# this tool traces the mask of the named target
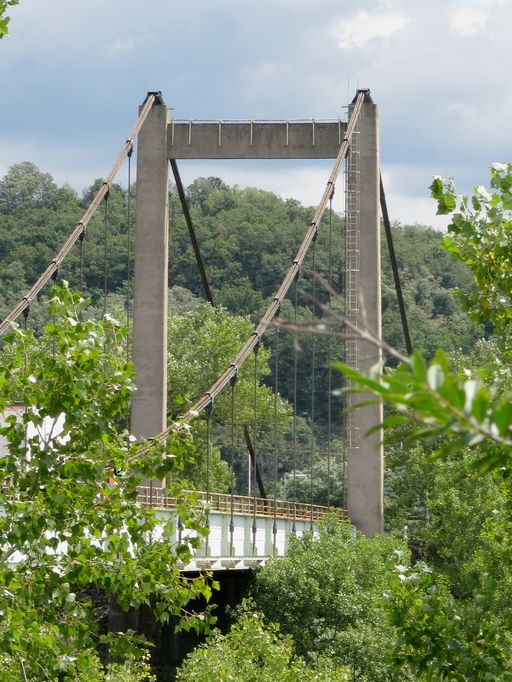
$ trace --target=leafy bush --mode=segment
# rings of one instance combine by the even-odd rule
[[[330,661],[324,660],[317,666],[308,666],[303,659],[295,655],[291,637],[281,635],[278,625],[265,623],[262,613],[249,611],[247,604],[239,620],[234,624],[228,634],[223,635],[218,631],[213,632],[207,642],[199,647],[187,657],[176,678],[178,682],[260,682],[347,682],[351,679],[346,670],[334,668]]]
[[[391,560],[395,550],[402,546],[397,540],[387,537],[366,538],[349,524],[330,519],[319,525],[318,535],[307,534],[292,541],[287,556],[267,563],[258,574],[254,594],[255,602],[269,620],[279,623],[282,631],[292,636],[297,654],[309,661],[319,657],[326,657],[350,670],[351,679],[381,682],[388,680],[408,679],[405,669],[396,670],[387,661],[387,654],[393,647],[395,632],[389,625],[380,599],[394,574]]]

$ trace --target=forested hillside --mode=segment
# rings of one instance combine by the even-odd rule
[[[202,178],[188,186],[187,195],[215,302],[233,312],[256,320],[277,289],[297,250],[314,211],[292,199],[284,200],[269,192],[251,188],[228,187],[218,178]],[[28,162],[13,167],[0,182],[0,313],[6,311],[40,275],[93,196],[100,179],[84,190],[81,197],[69,186],[58,187],[50,176]],[[470,350],[483,331],[468,323],[461,312],[453,290],[469,286],[464,266],[439,251],[441,234],[424,226],[394,226],[393,236],[415,348],[424,348],[430,355],[438,348]],[[202,294],[200,278],[177,194],[170,194],[170,262],[169,285],[183,287],[199,298]],[[108,288],[110,293],[124,294],[126,286],[127,232],[126,191],[116,185],[111,193],[108,212]],[[103,296],[104,270],[104,226],[100,211],[91,224],[84,242],[84,287],[95,303]],[[401,329],[385,238],[382,242],[383,260],[382,306],[386,341],[401,347]],[[343,287],[343,250],[342,219],[336,212],[333,217],[333,255],[332,278],[334,288],[341,292]],[[320,274],[327,276],[327,215],[319,233],[315,267]],[[79,254],[77,248],[66,262],[60,276],[69,280],[72,287],[80,284]],[[304,289],[311,283],[305,280]],[[312,267],[308,261],[306,271]]]
[[[170,221],[169,284],[171,288],[169,402],[171,415],[183,407],[183,398],[192,400],[202,393],[231,360],[251,330],[251,324],[228,314],[257,321],[274,295],[297,250],[313,214],[313,209],[258,189],[229,187],[218,178],[201,178],[190,184],[186,193],[216,305],[226,308],[228,315],[212,314],[200,303],[203,289],[179,199],[174,189],[170,195]],[[81,198],[68,186],[58,187],[51,177],[28,162],[12,167],[0,183],[0,313],[15,303],[45,268],[98,189],[101,179],[83,191]],[[393,235],[414,346],[431,356],[439,346],[453,352],[468,353],[484,332],[462,313],[454,289],[470,286],[464,267],[439,250],[440,234],[424,226],[394,226]],[[75,247],[58,275],[89,295],[97,315],[102,316],[106,265],[108,309],[124,317],[126,306],[128,249],[133,274],[134,191],[130,205],[131,229],[127,235],[127,190],[114,185],[109,198],[107,212],[100,210],[91,222],[82,245]],[[298,362],[297,405],[299,414],[297,467],[303,471],[296,494],[308,500],[308,464],[312,429],[319,451],[326,438],[328,345],[325,339],[316,340],[315,425],[309,422],[312,395],[311,336],[301,338]],[[342,215],[326,214],[315,247],[315,272],[332,281],[334,289],[343,293],[344,244]],[[382,300],[384,337],[390,344],[403,348],[401,323],[384,234],[382,240],[383,273]],[[258,441],[262,450],[273,445],[269,398],[264,396],[264,383],[271,383],[272,341],[268,339],[269,355],[261,358]],[[295,389],[293,382],[293,339],[283,334],[279,359],[280,369],[279,392],[291,405]],[[291,420],[282,418],[279,431],[281,494],[286,495],[286,473],[291,470]],[[298,320],[311,319],[311,305],[300,292],[312,293],[312,257],[309,253],[299,283]],[[316,473],[315,496],[318,502],[326,502],[325,466],[320,454]],[[235,456],[239,491],[247,475],[243,443]],[[38,306],[33,306],[27,324],[40,328],[43,321]],[[228,480],[220,462],[213,486],[224,490]],[[339,432],[342,405],[338,399],[331,412],[335,427]],[[335,444],[337,478],[343,477],[341,444]],[[294,313],[291,297],[284,303],[281,315],[292,319]],[[193,354],[211,357],[210,366],[203,372]],[[240,408],[250,424],[250,388],[246,388],[247,406]],[[315,297],[326,302],[326,293],[317,284]],[[342,355],[342,345],[334,343],[332,357]],[[329,274],[329,221],[331,221],[331,270]],[[222,423],[217,423],[218,441],[223,439]],[[230,459],[225,447],[214,455]],[[333,499],[342,502],[342,485]],[[335,374],[333,388],[340,386],[340,377]],[[200,474],[194,479],[200,487]],[[246,379],[250,386],[249,368]]]

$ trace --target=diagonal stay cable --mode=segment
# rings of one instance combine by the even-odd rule
[[[85,233],[88,224],[108,192],[125,158],[133,148],[134,142],[150,110],[155,102],[162,102],[160,92],[150,92],[147,96],[133,129],[127,139],[123,148],[106,179],[100,188],[83,216],[67,239],[61,249],[41,276],[23,298],[0,323],[0,337],[4,334],[15,320],[26,310],[30,307],[30,304],[58,270],[60,265],[76,243]]]
[[[342,163],[349,149],[350,139],[359,115],[364,99],[364,93],[359,93],[350,120],[331,174],[318,207],[315,212],[313,219],[295,258],[282,283],[276,295],[264,314],[254,332],[226,371],[209,390],[185,415],[186,420],[192,418],[197,412],[201,412],[207,404],[219,394],[234,374],[238,372],[240,368],[263,336],[263,334],[277,313],[302,264],[311,244],[314,239],[332,191],[332,187],[336,180]]]
[[[412,355],[413,350],[402,289],[398,267],[394,246],[384,187],[381,174],[380,179],[380,201],[381,209],[388,247],[390,259],[399,308],[405,344],[408,355]]]
[[[197,265],[199,269],[205,296],[211,305],[213,305],[213,298],[199,246],[190,213],[183,185],[176,160],[170,158],[170,163],[181,204],[182,209],[189,233],[196,259]]]
[[[253,333],[228,368],[200,399],[192,406],[184,416],[184,421],[188,422],[205,409],[222,391],[225,387],[238,373],[241,367],[259,343],[265,331],[279,311],[282,302],[295,279],[310,246],[315,237],[343,161],[349,149],[351,137],[359,116],[365,96],[365,92],[359,92],[353,108],[351,116],[332,171],[321,199],[307,232],[294,260],[285,277],[276,295],[264,314]],[[175,430],[176,425],[172,424],[152,439],[150,444],[141,447],[133,457],[139,457],[149,450],[152,444],[166,439],[170,433]]]

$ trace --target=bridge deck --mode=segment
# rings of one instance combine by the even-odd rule
[[[299,537],[305,532],[316,531],[315,522],[334,510],[342,520],[348,520],[346,511],[325,506],[220,493],[195,492],[198,509],[206,511],[210,533],[196,551],[191,562],[181,566],[183,571],[214,570],[246,570],[265,563],[270,557],[286,555],[290,538],[294,535]],[[153,508],[167,520],[176,510],[176,498],[169,495],[162,488],[140,487],[139,492],[139,502],[145,506]],[[197,534],[192,530],[181,527],[176,516],[176,534],[178,538],[193,537]]]
[[[228,514],[233,510],[233,514],[241,514],[250,516],[255,515],[259,517],[274,517],[282,519],[311,520],[316,521],[332,511],[337,511],[342,519],[347,520],[347,514],[345,510],[325,506],[306,503],[270,499],[251,496],[233,495],[226,493],[195,491],[187,491],[197,497],[198,507],[207,508],[213,512]],[[169,510],[175,509],[177,500],[160,487],[142,486],[139,489],[139,501],[142,505],[158,509]]]

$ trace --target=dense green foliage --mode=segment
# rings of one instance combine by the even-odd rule
[[[337,682],[350,682],[349,671],[335,666],[326,658],[317,661],[316,665],[307,665],[303,659],[295,654],[291,638],[281,633],[278,625],[266,622],[258,611],[249,610],[250,604],[247,604],[237,621],[226,636],[216,631],[210,636],[206,644],[199,647],[186,659],[177,676],[178,682],[229,682],[235,680],[242,682]]]
[[[413,349],[426,351],[427,357],[431,357],[439,347],[452,351],[459,349],[466,353],[470,352],[476,340],[482,336],[482,327],[470,321],[460,308],[457,291],[470,292],[470,277],[466,267],[462,263],[454,261],[449,254],[439,250],[440,234],[432,229],[419,226],[392,227],[393,239],[410,329]],[[388,259],[387,247],[383,247],[382,309],[383,313],[383,337],[390,344],[400,350],[405,349],[398,311],[397,299]]]
[[[471,198],[464,196],[457,200],[452,180],[445,182],[436,177],[431,187],[433,197],[438,200],[439,213],[453,213],[448,233],[443,240],[445,250],[459,259],[470,269],[476,287],[462,296],[465,309],[479,322],[492,324],[503,343],[508,345],[507,337],[512,321],[512,263],[510,243],[512,196],[512,164],[494,163],[491,167],[491,193],[483,187],[476,187]]]
[[[343,365],[340,369],[356,383],[356,390],[370,391],[393,407],[387,418],[388,438],[399,445],[392,455],[398,474],[393,481],[395,518],[415,504],[416,520],[411,529],[417,554],[428,560],[434,571],[420,563],[412,569],[407,564],[398,566],[399,581],[391,584],[387,595],[389,615],[400,633],[394,661],[407,662],[422,680],[511,680],[512,634],[509,569],[511,556],[512,502],[510,483],[512,444],[512,391],[509,338],[512,252],[510,248],[510,190],[512,186],[512,165],[493,164],[491,171],[491,193],[479,186],[471,198],[456,196],[453,182],[436,178],[431,187],[441,213],[453,213],[443,247],[468,266],[476,287],[460,294],[472,317],[495,331],[492,343],[480,342],[469,358],[454,352],[450,358],[440,350],[429,363],[419,351],[407,358],[393,352],[400,365],[392,372],[376,366],[368,378]],[[413,483],[404,496],[403,484]]]
[[[275,402],[272,390],[261,382],[270,373],[269,362],[269,350],[262,345],[258,352],[256,395],[254,383],[255,361],[254,354],[241,369],[231,395],[231,388],[214,403],[211,413],[212,439],[215,446],[211,451],[209,478],[210,488],[222,491],[231,488],[231,480],[227,462],[233,461],[235,473],[235,487],[242,492],[246,492],[245,485],[247,478],[247,450],[243,436],[243,427],[247,425],[253,442],[255,426],[257,443],[262,447],[269,447],[274,441],[274,424],[277,429],[281,446],[291,428],[291,406],[279,396]],[[169,320],[169,343],[168,386],[171,417],[175,417],[206,391],[229,365],[253,330],[253,325],[247,318],[231,315],[222,307],[213,308],[210,304],[202,303],[186,314],[171,314]],[[184,473],[189,482],[201,489],[205,489],[206,481],[205,459],[204,454],[206,447],[205,436],[206,426],[204,417],[193,424],[195,442],[199,452],[204,453],[193,464],[185,468]],[[231,397],[233,397],[233,443],[231,443]],[[254,415],[254,397],[256,397],[256,425]],[[225,460],[220,460],[220,448]]]
[[[396,670],[387,659],[394,642],[393,630],[388,627],[385,611],[379,601],[394,576],[393,555],[401,546],[397,540],[385,536],[370,540],[349,525],[333,519],[320,525],[318,537],[314,538],[309,534],[292,541],[287,557],[273,560],[258,574],[254,594],[256,604],[270,620],[280,623],[282,631],[292,636],[297,653],[309,660],[325,657],[348,670],[353,680],[405,680],[409,677],[405,669]]]
[[[90,588],[116,600],[124,610],[151,604],[158,621],[185,614],[188,601],[201,595],[207,599],[212,589],[203,577],[188,579],[180,575],[177,560],[187,560],[198,539],[176,543],[174,520],[164,521],[151,510],[137,504],[137,487],[143,479],[168,478],[173,493],[182,496],[175,476],[194,452],[185,432],[179,429],[166,445],[152,446],[142,458],[137,454],[139,445],[129,440],[125,427],[127,410],[133,390],[133,371],[122,348],[126,329],[107,316],[100,322],[82,320],[85,301],[65,288],[53,292],[50,313],[54,321],[37,340],[31,332],[16,328],[6,337],[0,365],[0,399],[2,450],[0,460],[1,499],[0,532],[1,561],[0,570],[0,636],[1,680],[28,679],[116,679],[114,668],[104,670],[97,651],[100,643],[112,658],[141,657],[136,638],[99,631]],[[178,511],[187,525],[204,535],[203,525],[184,496]],[[200,626],[209,619],[189,613],[185,626]],[[15,413],[4,411],[16,404],[24,406]],[[141,675],[145,667],[133,660]]]
[[[420,680],[439,681],[448,679],[457,682],[488,680],[505,681],[512,679],[510,664],[512,650],[510,633],[509,616],[496,611],[494,596],[496,586],[486,577],[482,577],[482,585],[471,600],[456,600],[441,577],[434,578],[431,571],[426,565],[419,563],[413,569],[398,564],[399,579],[392,582],[386,596],[392,623],[401,633],[392,657],[396,664],[409,664]]]
[[[289,557],[271,562],[258,574],[255,611],[245,610],[227,634],[216,633],[185,663],[180,679],[386,680],[509,679],[512,617],[510,459],[511,444],[510,293],[509,209],[512,167],[495,163],[492,177],[493,195],[479,188],[473,198],[457,202],[452,184],[436,179],[432,187],[442,211],[458,208],[439,252],[440,235],[427,227],[393,227],[393,235],[416,352],[410,360],[395,352],[387,369],[378,368],[367,378],[343,367],[346,374],[390,403],[386,472],[386,527],[396,538],[366,539],[344,525],[329,524],[316,536],[294,540]],[[191,210],[218,308],[199,303],[200,281],[176,194],[171,191],[171,267],[169,409],[174,420],[230,362],[276,289],[293,258],[311,217],[311,210],[259,190],[231,188],[215,177],[196,181],[187,189]],[[77,393],[61,389],[52,415],[71,412],[77,400],[77,442],[86,457],[65,465],[59,490],[47,484],[14,513],[35,521],[15,533],[31,533],[31,541],[51,523],[51,533],[70,533],[60,514],[74,502],[65,467],[76,477],[90,472],[82,493],[88,509],[64,514],[68,521],[83,513],[79,528],[92,527],[99,508],[108,529],[119,530],[124,506],[118,498],[121,488],[105,486],[105,473],[112,465],[123,474],[123,491],[133,491],[137,472],[126,466],[122,414],[131,391],[130,369],[126,364],[111,395],[94,398],[94,414],[112,414],[105,431],[113,438],[97,447],[97,423],[79,410],[98,387],[98,371],[125,356],[123,333],[108,317],[101,323],[84,322],[73,313],[63,325],[49,324],[49,338],[39,337],[44,322],[52,322],[41,305],[33,304],[27,324],[36,333],[16,331],[16,344],[27,344],[27,358],[49,382],[52,338],[58,346],[53,362],[62,356],[64,340],[95,330],[110,353],[107,361],[99,353],[89,379],[77,381]],[[29,163],[15,165],[0,182],[0,307],[4,313],[45,268],[97,189],[99,180],[79,198],[69,187],[57,187],[52,178]],[[325,457],[328,344],[325,339],[314,342],[319,365],[313,390],[311,367],[312,338],[293,339],[280,331],[278,430],[280,496],[291,497],[291,408],[294,353],[298,352],[298,472],[293,486],[298,499],[310,500],[309,453],[314,448],[314,500],[343,501],[343,483],[329,479]],[[227,490],[232,484],[226,464],[234,458],[237,490],[244,491],[247,458],[241,430],[247,424],[263,453],[274,449],[272,373],[275,363],[273,330],[259,350],[256,390],[257,422],[254,432],[254,357],[236,381],[235,449],[230,448],[230,391],[213,405],[210,486]],[[107,671],[95,655],[96,632],[85,627],[63,647],[60,629],[29,630],[43,592],[28,592],[22,580],[14,591],[19,619],[20,638],[2,649],[8,665],[28,665],[37,651],[49,667],[80,641],[85,650],[82,679],[115,679],[116,670]],[[107,246],[109,282],[107,308],[123,318],[126,312],[127,192],[116,185],[110,194]],[[84,244],[84,273],[77,248],[65,262],[62,274],[77,286],[81,279],[93,302],[93,317],[102,317],[104,227],[101,212],[90,224]],[[181,441],[170,444],[170,451],[154,453],[152,476],[169,469],[172,477],[202,488],[205,478],[205,421],[200,419],[194,428],[195,450]],[[78,598],[86,576],[78,568],[67,593],[56,592],[53,606],[45,603],[51,624],[62,623],[73,632],[78,623],[89,622],[89,605]],[[383,317],[385,340],[401,349],[401,329],[387,255],[383,250]],[[47,405],[29,377],[40,376],[21,363],[19,351],[4,349],[6,370],[27,371],[22,399],[30,404]],[[334,213],[332,284],[342,291],[343,220]],[[90,582],[123,600],[120,576],[92,569]],[[317,239],[316,270],[328,278],[328,216]],[[162,589],[162,617],[173,611],[174,562],[170,558],[168,592]],[[331,476],[342,479],[344,469],[342,448],[332,442]],[[12,471],[17,471],[22,447],[18,427],[12,422]],[[158,586],[146,575],[135,603],[144,603]],[[127,525],[135,537],[155,521],[141,515]],[[312,309],[299,291],[297,319],[311,319]],[[311,292],[311,258],[307,260],[298,285]],[[283,304],[282,315],[294,319],[293,298]],[[42,456],[42,476],[49,480],[55,471]],[[29,580],[56,580],[41,571],[27,574]],[[270,481],[271,459],[266,456],[262,473]],[[308,417],[313,395],[317,413],[314,425]],[[44,500],[56,509],[43,522]],[[76,677],[78,662],[65,662]],[[135,558],[127,570],[138,576]],[[100,510],[107,497],[111,512]],[[481,338],[495,329],[493,341]],[[332,408],[337,421],[340,401]],[[332,358],[342,350],[333,344]]]

